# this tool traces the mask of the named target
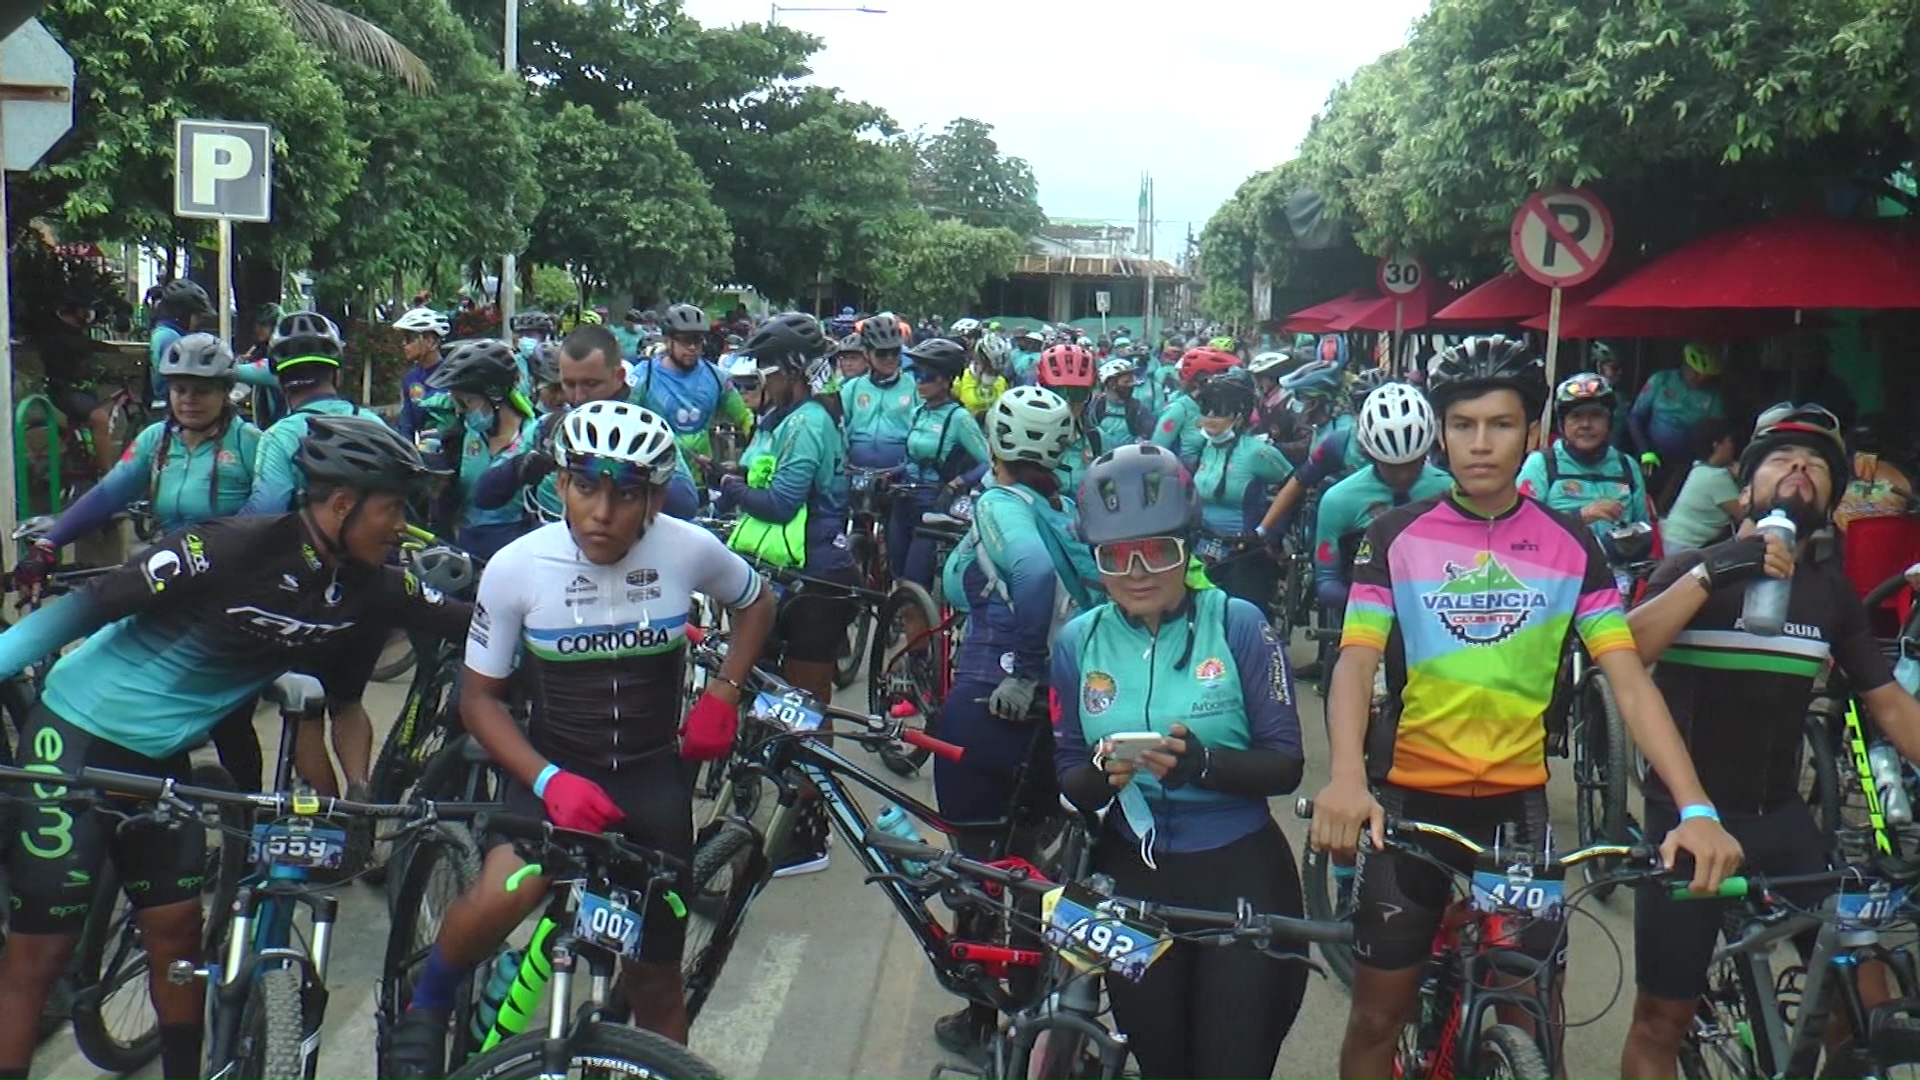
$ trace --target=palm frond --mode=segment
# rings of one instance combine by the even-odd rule
[[[293,29],[303,40],[345,59],[396,77],[414,94],[426,94],[434,88],[433,75],[423,60],[377,25],[357,15],[319,0],[275,0],[289,17]]]

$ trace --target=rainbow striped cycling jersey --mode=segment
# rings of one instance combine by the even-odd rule
[[[1386,655],[1390,700],[1398,702],[1398,720],[1368,734],[1369,771],[1393,784],[1447,795],[1481,797],[1539,786],[1546,782],[1543,718],[1552,696],[1569,629],[1577,631],[1592,657],[1634,647],[1612,574],[1591,533],[1574,519],[1521,496],[1505,513],[1488,519],[1447,494],[1408,504],[1383,515],[1369,527],[1356,555],[1341,644],[1377,649]]]

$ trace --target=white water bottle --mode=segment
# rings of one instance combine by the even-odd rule
[[[1884,742],[1871,747],[1868,752],[1870,768],[1877,793],[1883,821],[1889,826],[1903,826],[1912,822],[1912,808],[1905,789],[1901,757],[1895,748]]]
[[[1748,583],[1743,601],[1742,622],[1746,632],[1764,636],[1778,636],[1785,628],[1791,589],[1791,578],[1775,578],[1763,573],[1762,577]],[[1774,509],[1759,522],[1758,531],[1760,535],[1779,534],[1791,551],[1796,540],[1797,530],[1793,520],[1784,510]]]

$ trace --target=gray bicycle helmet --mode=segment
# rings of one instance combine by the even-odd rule
[[[951,380],[958,377],[966,368],[968,361],[968,348],[948,338],[933,338],[916,344],[905,351],[905,355],[911,358],[916,369],[927,371]]]
[[[364,492],[411,492],[444,474],[428,468],[414,446],[379,420],[362,417],[315,414],[308,417],[307,434],[294,458],[310,486],[324,483]]]
[[[268,353],[275,374],[298,364],[325,363],[337,368],[344,351],[344,344],[337,326],[325,316],[313,311],[295,311],[284,316],[276,326],[269,342]]]
[[[1188,475],[1172,452],[1151,444],[1129,444],[1102,455],[1088,469],[1078,491],[1079,530],[1082,541],[1093,544],[1155,536],[1188,536],[1198,516],[1200,502]]]
[[[231,386],[237,381],[236,362],[231,350],[217,335],[206,333],[195,333],[180,337],[170,346],[157,367],[156,374],[162,378],[185,376],[216,380]]]
[[[209,295],[201,285],[188,279],[176,279],[163,286],[159,297],[158,306],[163,313],[178,318],[183,318],[195,315],[212,316],[217,313]]]
[[[528,359],[529,372],[532,383],[537,387],[554,385],[561,382],[559,361],[561,353],[561,343],[550,341],[544,341],[536,345]]]
[[[662,328],[666,334],[687,333],[705,334],[709,329],[709,321],[703,310],[690,304],[676,304],[669,307],[662,322]]]
[[[495,402],[505,401],[519,385],[519,368],[513,350],[503,342],[489,338],[467,340],[449,353],[427,376],[426,385],[433,390],[476,394]]]
[[[869,351],[896,351],[905,348],[905,340],[898,318],[891,313],[881,313],[864,320],[860,332],[863,347]]]
[[[557,330],[557,323],[553,316],[542,311],[535,310],[516,313],[509,323],[509,330],[514,333],[535,332],[551,334]]]
[[[1349,401],[1353,409],[1357,411],[1372,392],[1392,380],[1385,368],[1369,367],[1356,372],[1348,386]]]
[[[430,547],[420,552],[413,561],[412,572],[421,585],[451,596],[464,596],[474,585],[478,578],[470,554],[443,544]]]

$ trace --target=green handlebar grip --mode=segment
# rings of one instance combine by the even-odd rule
[[[544,873],[541,864],[528,864],[513,872],[506,881],[505,888],[507,892],[515,892],[524,879],[530,876],[540,876]]]
[[[1671,885],[1669,895],[1673,900],[1704,900],[1728,898],[1743,898],[1749,895],[1751,881],[1745,876],[1736,875],[1724,879],[1717,891],[1712,893],[1693,893],[1685,883]]]
[[[687,916],[688,910],[683,900],[676,891],[668,890],[665,894],[665,900],[676,917],[684,920]]]

